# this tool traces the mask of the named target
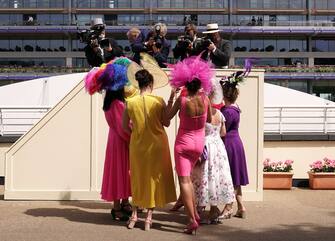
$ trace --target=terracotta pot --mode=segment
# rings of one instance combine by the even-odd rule
[[[335,189],[335,173],[320,173],[308,172],[309,176],[309,187],[312,189]]]
[[[292,179],[293,173],[289,172],[263,172],[263,189],[291,189],[292,185]]]

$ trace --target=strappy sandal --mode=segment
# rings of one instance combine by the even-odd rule
[[[145,218],[147,219],[145,219],[145,223],[144,230],[146,231],[150,231],[152,224],[152,219]]]
[[[218,218],[219,221],[223,221],[225,219],[230,219],[233,215],[233,210],[232,208],[228,210],[226,209],[224,209],[221,214]]]
[[[127,228],[129,229],[133,229],[136,224],[138,220],[138,218],[131,217],[127,223]]]

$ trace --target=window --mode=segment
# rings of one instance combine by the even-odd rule
[[[185,1],[185,8],[194,8],[192,9],[198,8],[198,1],[196,0],[189,0]]]
[[[0,0],[0,8],[9,8],[9,1],[7,0]]]
[[[314,0],[314,5],[315,9],[326,9],[328,8],[327,4],[328,6],[327,2],[328,4],[328,0]]]
[[[161,8],[170,8],[170,0],[162,0],[158,1],[158,7]]]
[[[280,9],[289,9],[289,1],[291,0],[280,0],[278,1],[277,2],[277,8]]]

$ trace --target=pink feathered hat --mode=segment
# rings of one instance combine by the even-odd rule
[[[211,68],[211,64],[201,59],[200,56],[193,56],[188,58],[187,58],[182,61],[180,61],[174,65],[168,65],[171,69],[170,76],[170,82],[171,86],[178,88],[182,87],[186,85],[186,83],[190,82],[197,78],[201,81],[201,86],[207,94],[211,91],[212,87],[212,83],[211,81],[215,74],[214,70]]]

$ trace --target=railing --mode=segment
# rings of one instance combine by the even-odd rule
[[[316,134],[320,133],[324,134],[331,133],[335,133],[335,106],[266,106],[264,109],[264,133],[273,133],[277,134],[294,133],[307,133]],[[51,107],[32,107],[0,107],[0,136],[23,135],[47,113]]]
[[[264,109],[264,133],[274,133],[278,134],[291,133],[323,133],[321,134],[334,133],[335,131],[335,106],[265,106]]]
[[[19,106],[14,106],[12,107],[0,107],[0,136],[5,136],[22,135],[25,133],[45,115],[51,107],[45,107],[47,106],[39,107],[33,107],[29,106],[25,107]]]

